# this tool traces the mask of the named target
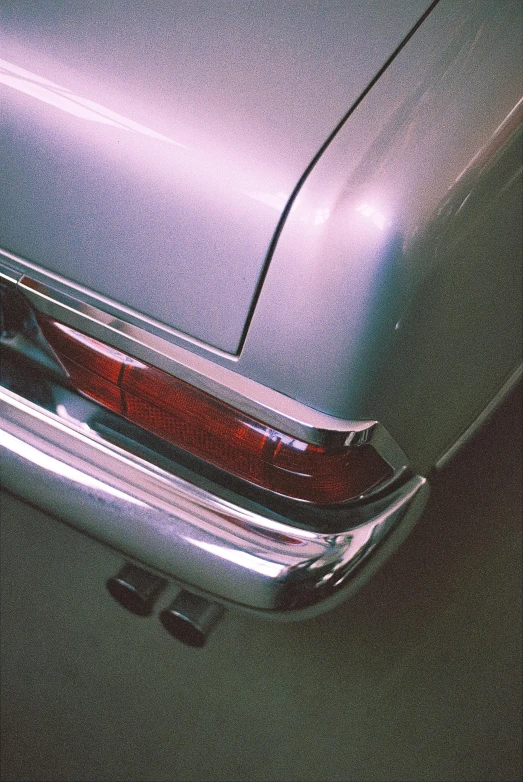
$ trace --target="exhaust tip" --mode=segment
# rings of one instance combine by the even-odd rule
[[[126,564],[116,575],[107,581],[106,586],[112,597],[126,609],[138,616],[149,617],[152,613],[157,599],[167,584],[165,580],[131,564]]]
[[[191,593],[182,590],[172,603],[160,613],[160,621],[169,633],[184,644],[197,648],[202,648],[205,644],[210,633],[224,613],[223,607]]]

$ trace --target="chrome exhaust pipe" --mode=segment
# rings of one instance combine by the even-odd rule
[[[187,645],[200,648],[204,646],[209,634],[223,615],[224,609],[221,605],[211,602],[192,593],[182,590],[167,608],[160,613],[160,621],[170,634]]]
[[[157,599],[167,584],[165,580],[130,563],[124,565],[117,575],[107,581],[106,585],[109,592],[122,606],[136,615],[147,617],[151,615]]]

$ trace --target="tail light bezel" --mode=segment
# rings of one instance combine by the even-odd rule
[[[391,477],[352,500],[335,505],[315,506],[305,501],[293,500],[229,474],[200,459],[112,413],[111,406],[91,408],[90,420],[99,421],[104,432],[107,424],[114,437],[131,450],[145,448],[151,455],[144,458],[171,460],[174,472],[185,463],[194,473],[194,481],[211,480],[257,502],[295,516],[298,524],[324,527],[325,523],[334,529],[343,524],[344,508],[364,517],[369,507],[382,504],[390,493],[412,474],[406,455],[382,425],[377,420],[345,420],[319,411],[252,380],[233,369],[241,357],[222,356],[221,352],[193,340],[120,305],[13,255],[0,250],[0,277],[27,301],[33,313],[53,318],[111,347],[168,372],[201,390],[209,392],[218,400],[252,416],[269,427],[310,444],[332,447],[349,444],[355,448],[368,444],[391,468]],[[195,345],[191,351],[187,349],[187,340]],[[58,376],[66,377],[62,368]],[[60,363],[52,359],[56,369]],[[54,352],[45,348],[50,356]]]
[[[287,498],[320,506],[333,506],[355,501],[389,482],[394,474],[392,466],[368,443],[325,446],[307,442],[277,430],[182,380],[116,349],[45,314],[39,312],[38,320],[44,336],[66,370],[72,386],[78,391],[143,428],[240,479]]]

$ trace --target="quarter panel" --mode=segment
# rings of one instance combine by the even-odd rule
[[[482,410],[520,361],[521,273],[521,150],[512,114],[510,143],[505,132],[495,133],[521,97],[521,4],[508,2],[440,3],[346,122],[308,178],[293,205],[277,246],[237,369],[317,409],[342,417],[378,418],[394,436],[419,470],[427,470]]]

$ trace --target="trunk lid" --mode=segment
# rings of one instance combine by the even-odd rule
[[[205,3],[193,2],[66,2],[13,3],[3,9],[1,69],[5,174],[7,183],[0,196],[0,245],[10,251],[196,339],[232,354],[238,348],[272,237],[289,196],[317,150],[427,7],[427,0],[405,3],[307,2]]]

